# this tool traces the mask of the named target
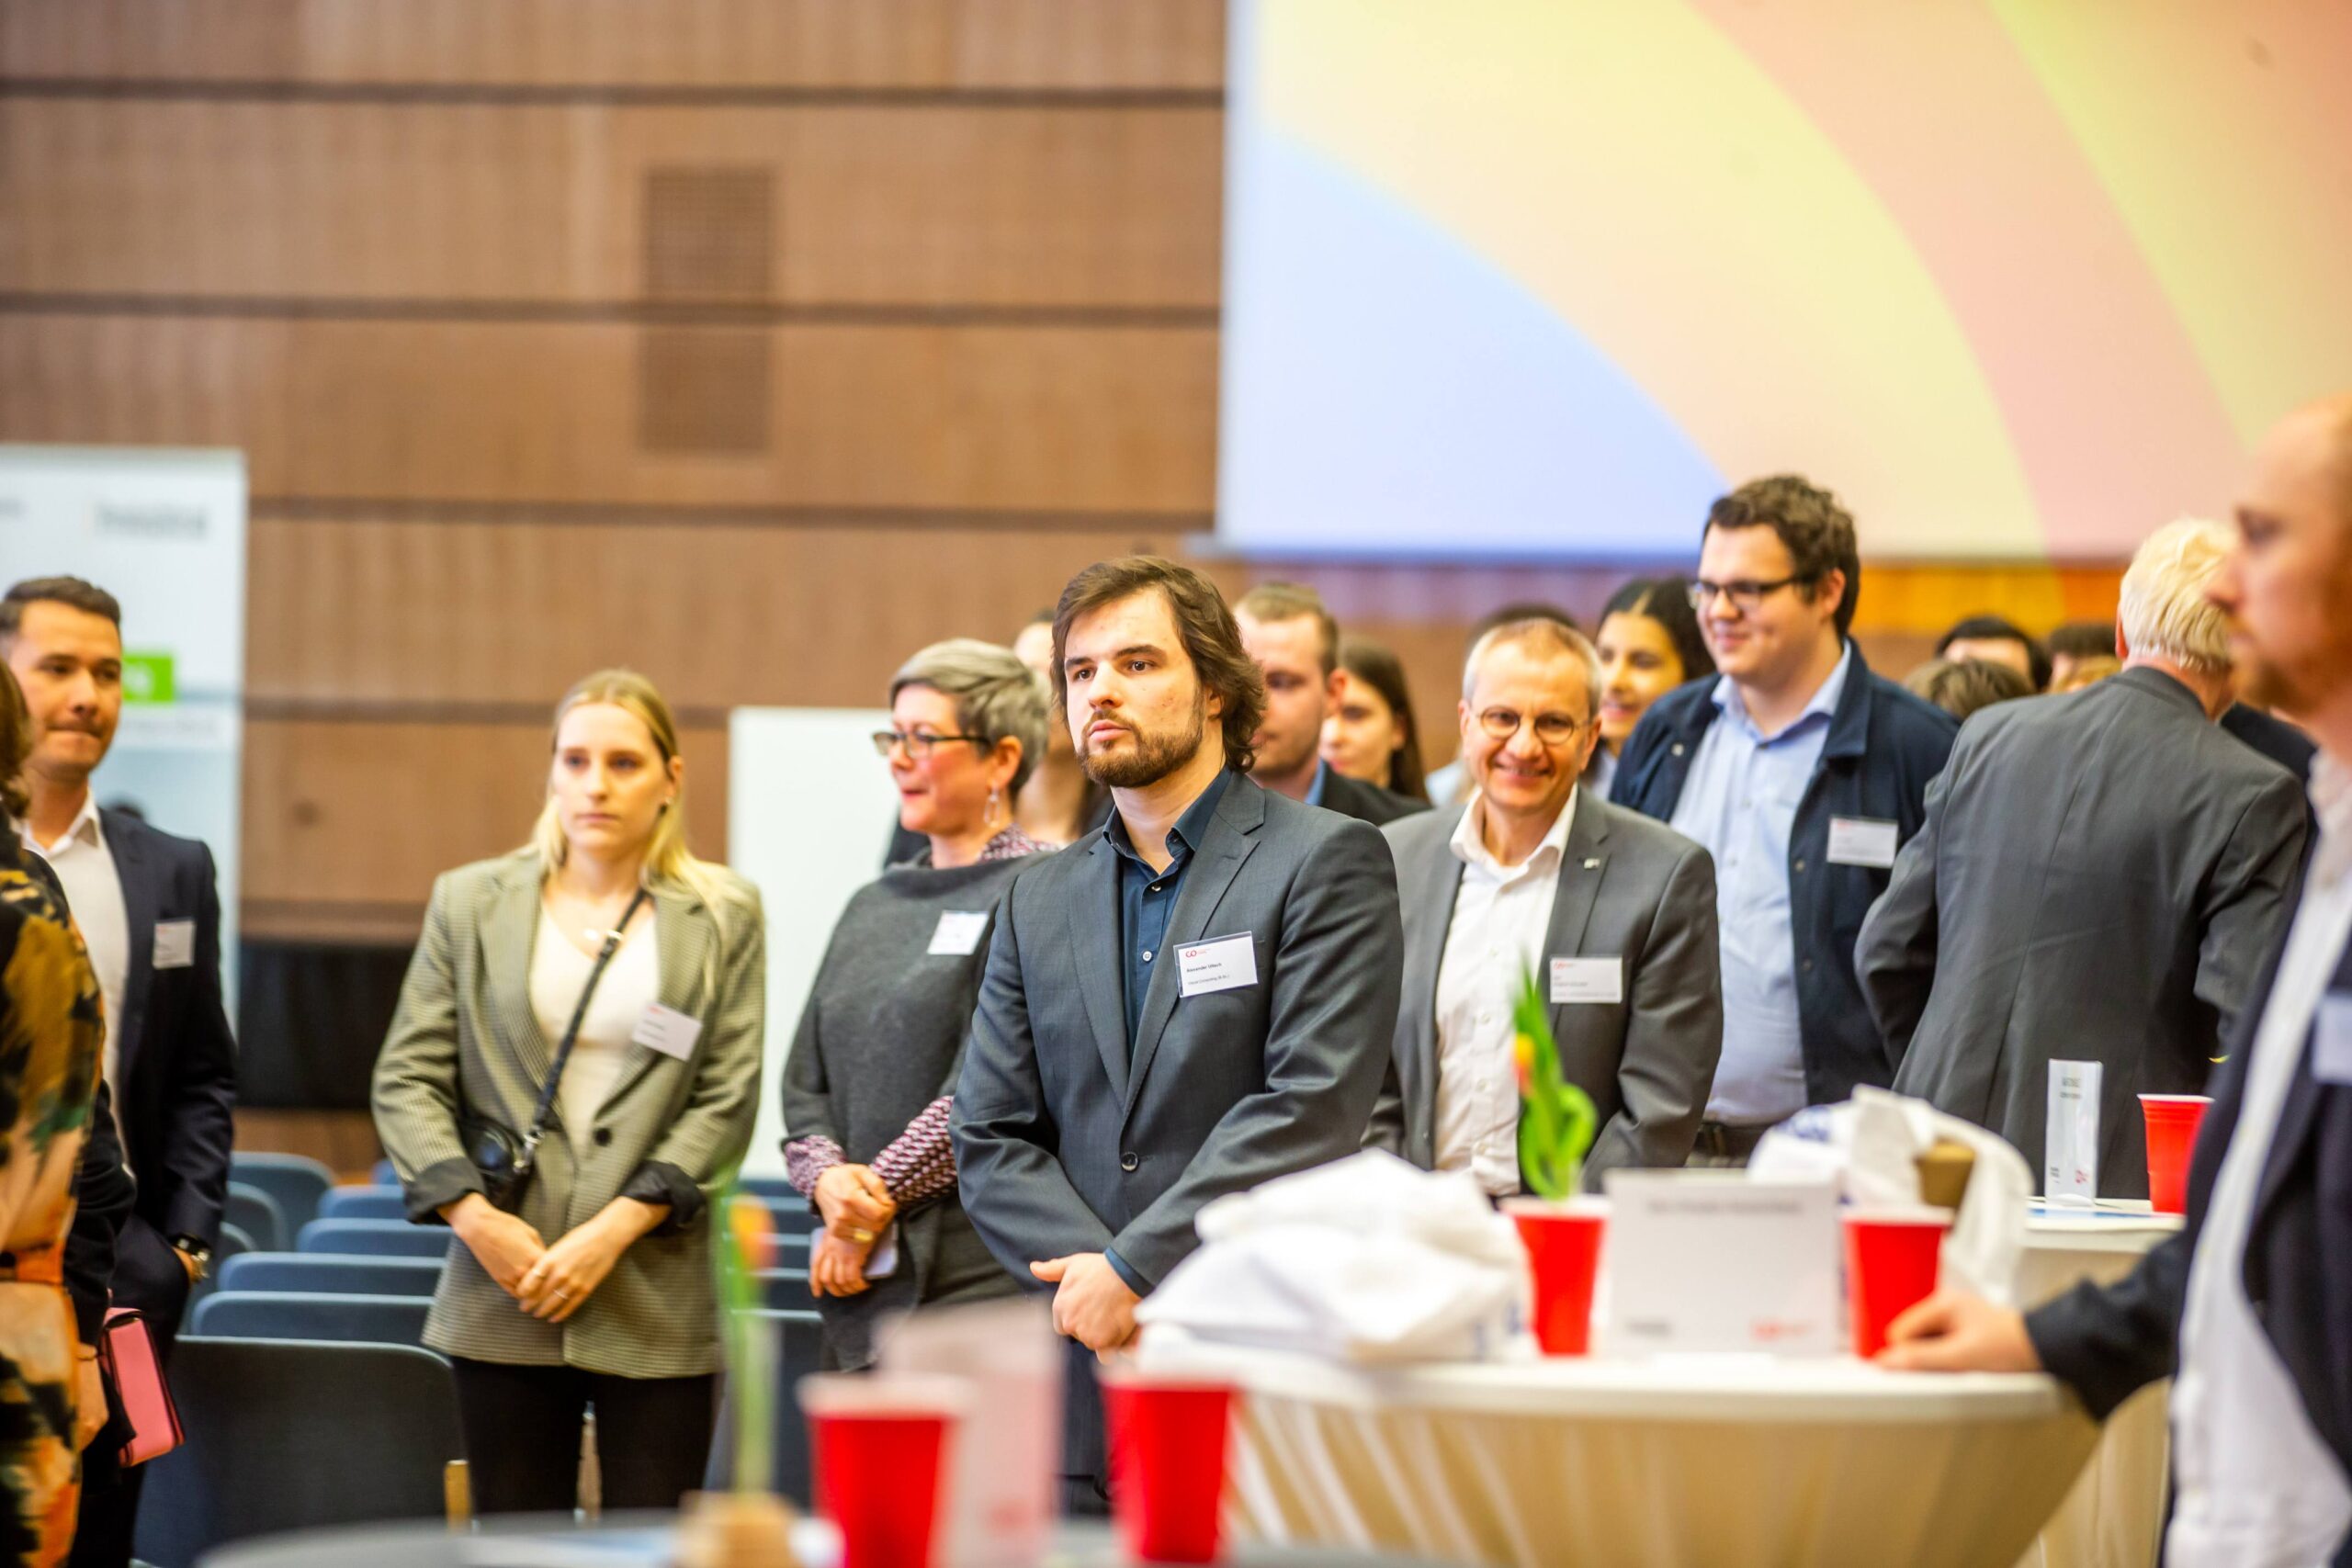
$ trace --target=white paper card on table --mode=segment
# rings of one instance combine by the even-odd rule
[[[1781,1358],[1825,1357],[1840,1351],[1843,1325],[1836,1185],[1827,1181],[1780,1181],[1724,1173],[1610,1170],[1603,1179],[1611,1205],[1603,1263],[1609,1280],[1607,1314],[1599,1328],[1607,1354],[1759,1353]]]
[[[2050,1064],[2045,1146],[2044,1197],[2053,1206],[2088,1208],[2096,1206],[2098,1186],[2099,1113],[2103,1068],[2100,1063],[2052,1060]]]
[[[927,949],[927,955],[967,956],[974,953],[989,921],[989,911],[943,910]]]
[[[1884,869],[1893,867],[1899,845],[1899,825],[1894,821],[1871,818],[1833,817],[1830,822],[1827,843],[1827,860],[1833,864]]]
[[[152,966],[155,970],[192,967],[195,960],[196,929],[193,919],[160,919],[155,923]]]
[[[1554,1005],[1580,1003],[1620,1004],[1623,1001],[1623,965],[1622,956],[1613,955],[1601,957],[1555,957],[1550,960],[1550,1000]]]
[[[1258,983],[1252,934],[1242,934],[1185,946],[1178,950],[1182,997],[1186,998],[1251,986]]]
[[[703,1029],[701,1021],[688,1014],[656,1002],[648,1004],[631,1036],[632,1043],[645,1045],[661,1054],[684,1061],[690,1058]]]
[[[2352,1084],[2352,991],[2334,990],[2323,996],[2314,1023],[2313,1074],[2319,1082],[2335,1084]]]
[[[950,1450],[951,1477],[940,1498],[941,1528],[935,1561],[963,1568],[1030,1568],[1045,1560],[1058,1506],[1065,1344],[1053,1332],[1047,1298],[1037,1296],[915,1312],[900,1319],[880,1341],[882,1371],[950,1376],[970,1380],[975,1393]]]

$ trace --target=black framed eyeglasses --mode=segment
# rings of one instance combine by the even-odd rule
[[[891,755],[894,748],[903,746],[911,759],[918,761],[927,760],[937,744],[955,741],[965,741],[978,745],[985,742],[982,737],[956,734],[933,734],[922,731],[910,732],[883,730],[873,732],[870,737],[877,755],[886,759]]]
[[[1785,588],[1813,581],[1815,574],[1797,574],[1772,581],[1735,580],[1719,583],[1696,579],[1689,585],[1688,595],[1693,612],[1704,614],[1719,594],[1729,598],[1736,608],[1745,615],[1756,611],[1766,597]]]
[[[1546,745],[1558,746],[1572,740],[1591,720],[1577,720],[1565,714],[1554,712],[1535,716],[1531,722],[1538,739]],[[1482,710],[1477,716],[1484,733],[1498,740],[1508,741],[1531,721],[1515,709],[1498,706]]]

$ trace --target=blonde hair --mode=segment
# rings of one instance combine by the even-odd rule
[[[550,752],[559,741],[562,723],[571,711],[585,705],[608,704],[621,708],[643,722],[657,750],[665,774],[679,752],[676,727],[671,709],[650,680],[632,671],[616,669],[597,671],[574,684],[557,704],[551,727]],[[733,895],[716,867],[694,855],[686,845],[683,787],[679,796],[658,817],[645,853],[643,877],[649,888],[666,882],[692,892],[708,908],[724,941],[727,910]],[[530,846],[541,862],[543,876],[563,864],[570,851],[551,789],[533,830]]]
[[[2204,590],[2222,564],[2233,544],[2229,530],[2213,522],[2187,517],[2160,528],[2140,547],[2121,581],[2117,618],[2130,656],[2162,656],[2197,672],[2222,673],[2231,667],[2226,616],[2205,597]]]

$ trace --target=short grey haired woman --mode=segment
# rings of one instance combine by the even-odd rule
[[[924,837],[928,847],[854,895],[838,922],[804,1010],[786,1068],[783,1096],[787,1173],[826,1222],[811,1255],[811,1288],[824,1323],[822,1359],[828,1368],[859,1370],[874,1360],[874,1330],[885,1315],[933,1303],[1015,1294],[1022,1287],[997,1265],[961,1210],[948,1132],[951,1096],[1000,899],[1029,858],[1056,847],[1028,837],[1013,821],[1013,800],[1045,750],[1049,719],[1045,684],[1008,649],[958,638],[922,649],[898,671],[890,683],[891,728],[873,737],[899,792],[901,826]]]

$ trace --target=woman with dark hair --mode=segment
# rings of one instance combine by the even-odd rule
[[[1344,677],[1340,697],[1325,725],[1321,743],[1323,759],[1335,772],[1427,805],[1429,798],[1420,760],[1418,729],[1401,662],[1387,647],[1361,637],[1347,637],[1340,642],[1337,662]]]
[[[1604,797],[1608,794],[1621,750],[1651,704],[1666,693],[1688,682],[1717,672],[1690,604],[1688,579],[1675,576],[1628,581],[1605,605],[1595,641],[1602,666],[1602,687],[1600,698],[1600,738],[1587,770],[1586,782]]]

